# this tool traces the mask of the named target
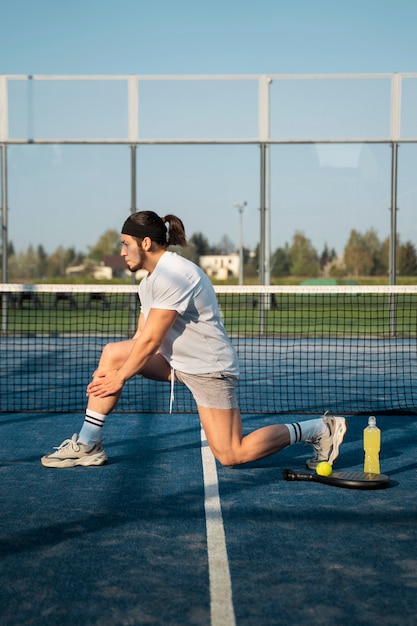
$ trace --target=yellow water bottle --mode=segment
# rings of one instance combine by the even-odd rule
[[[379,456],[381,441],[381,433],[376,424],[376,420],[375,416],[370,416],[368,420],[368,424],[363,433],[364,444],[364,472],[369,473],[380,474],[380,465]]]

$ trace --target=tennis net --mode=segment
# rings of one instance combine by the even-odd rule
[[[302,287],[216,286],[216,290],[225,326],[239,355],[241,369],[239,400],[242,413],[285,413],[316,414],[326,410],[344,414],[389,413],[415,413],[417,405],[417,287],[308,286]],[[0,412],[82,412],[86,406],[85,389],[98,362],[102,347],[108,342],[130,338],[135,331],[139,309],[136,285],[24,285],[0,284],[1,310],[0,355]],[[117,412],[167,412],[169,405],[170,385],[136,378],[127,382]],[[174,412],[196,412],[195,404],[187,389],[178,383],[175,387]]]

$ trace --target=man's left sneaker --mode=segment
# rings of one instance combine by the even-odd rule
[[[105,464],[108,459],[101,442],[97,442],[90,446],[78,442],[78,435],[74,434],[72,438],[63,441],[56,449],[56,451],[41,458],[41,464],[46,467],[61,468],[70,468],[76,466],[99,466]]]

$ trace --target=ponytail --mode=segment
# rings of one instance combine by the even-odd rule
[[[161,218],[164,224],[169,223],[168,238],[168,245],[178,245],[184,248],[187,244],[184,225],[180,218],[174,215],[170,214]]]

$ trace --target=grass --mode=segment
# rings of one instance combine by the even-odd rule
[[[402,294],[394,297],[381,294],[276,294],[275,299],[266,307],[260,299],[248,294],[217,294],[225,325],[229,333],[250,336],[268,333],[277,336],[289,335],[310,337],[370,335],[381,336],[417,336],[417,296]],[[72,333],[80,335],[104,334],[122,334],[130,337],[135,328],[139,312],[139,303],[136,294],[110,293],[96,299],[88,293],[75,293],[70,296],[41,292],[35,295],[27,294],[21,302],[17,294],[7,312],[7,319],[2,319],[2,334],[41,334]]]
[[[263,335],[309,337],[372,336],[382,337],[399,336],[415,337],[417,333],[417,296],[397,295],[394,300],[385,294],[312,294],[280,294],[267,306],[262,306],[262,302],[247,294],[218,294],[219,303],[226,328],[231,335],[256,336]],[[106,294],[105,300],[91,302],[86,294],[75,294],[70,301],[56,301],[53,294],[39,293],[36,300],[30,299],[8,309],[6,320],[3,315],[2,334],[51,335],[55,334],[100,335],[116,335],[131,336],[135,330],[139,311],[138,298],[123,294]]]
[[[7,333],[48,334],[66,333],[91,335],[98,334],[122,334],[129,336],[136,327],[139,311],[139,303],[136,296],[132,297],[127,294],[107,294],[104,300],[95,301],[91,302],[87,294],[74,294],[71,299],[57,300],[54,294],[40,293],[34,298],[29,298],[8,309],[7,320]]]
[[[304,296],[288,294],[278,296],[275,305],[264,311],[246,295],[226,295],[220,294],[219,300],[226,327],[231,334],[240,334],[257,335],[261,332],[281,336],[287,335],[301,337],[376,336],[380,337],[399,336],[415,337],[417,333],[417,316],[416,297],[410,304],[410,296],[397,296],[394,307],[392,299],[385,295],[337,295],[309,294]]]

